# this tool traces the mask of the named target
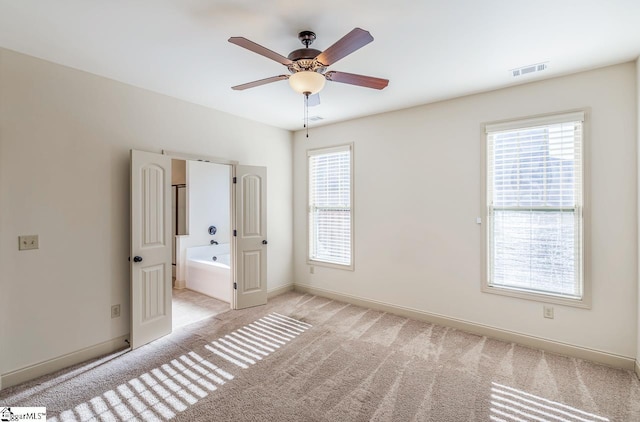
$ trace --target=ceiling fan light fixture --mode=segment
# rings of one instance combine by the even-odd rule
[[[324,87],[326,80],[323,74],[312,71],[300,71],[293,74],[289,77],[289,84],[293,90],[301,94],[307,94],[312,95],[321,91]]]

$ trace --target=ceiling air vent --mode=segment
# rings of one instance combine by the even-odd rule
[[[530,65],[524,66],[519,68],[513,69],[511,71],[513,77],[516,77],[537,72],[542,71],[548,68],[547,62],[543,62],[545,63],[541,63]]]
[[[307,119],[310,121],[318,121],[323,120],[323,117],[317,116],[312,116]]]

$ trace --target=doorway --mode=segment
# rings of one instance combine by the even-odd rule
[[[184,271],[189,271],[185,263],[189,248],[207,248],[221,245],[221,241],[214,237],[219,234],[221,239],[230,239],[226,248],[230,277],[225,277],[231,290],[229,308],[238,309],[267,304],[267,266],[266,167],[247,166],[225,160],[212,160],[164,151],[160,154],[131,150],[131,247],[130,251],[131,287],[131,324],[130,341],[132,350],[172,332],[172,222],[174,215],[171,199],[172,179],[172,159],[186,159],[186,197],[188,203],[197,179],[189,180],[189,173],[198,169],[196,162],[211,162],[226,165],[225,170],[229,178],[229,201],[226,211],[231,224],[223,225],[220,232],[215,224],[196,222],[194,231],[189,228],[189,239],[185,241],[181,236],[176,236],[176,283],[185,279]],[[204,255],[208,261],[223,261],[224,251],[218,249],[212,257],[208,249]],[[186,227],[191,227],[195,211],[201,210],[199,205],[186,214]],[[192,253],[195,262],[199,254]],[[202,225],[207,226],[203,234]]]
[[[232,165],[202,161],[173,158],[171,162],[172,174],[172,235],[173,239],[172,262],[173,283],[172,300],[172,320],[174,329],[218,314],[231,308],[232,283],[231,258],[231,198]]]

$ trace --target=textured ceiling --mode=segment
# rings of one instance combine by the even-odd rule
[[[243,36],[283,55],[301,47],[296,34],[302,30],[313,30],[318,38],[312,47],[324,50],[356,26],[370,31],[376,40],[333,65],[329,69],[386,78],[392,81],[383,92],[329,81],[321,94],[321,105],[310,109],[310,115],[324,118],[317,125],[368,115],[632,60],[640,55],[640,0],[540,0],[532,1],[482,0],[309,1],[175,0],[56,0],[0,0],[0,46],[157,92],[286,129],[302,129],[303,98],[282,81],[244,91],[231,91],[230,86],[286,73],[284,66],[227,42],[229,36]],[[548,61],[548,70],[513,79],[509,69]]]

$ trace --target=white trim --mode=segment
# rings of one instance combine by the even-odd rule
[[[306,191],[306,260],[308,265],[316,266],[320,266],[342,270],[355,271],[355,250],[354,246],[355,240],[355,216],[354,193],[355,182],[354,177],[354,165],[355,161],[354,154],[354,142],[350,143],[311,149],[307,149],[306,170],[306,179],[305,181]],[[350,160],[350,212],[351,216],[350,221],[350,264],[348,265],[318,260],[310,258],[310,240],[309,236],[310,230],[309,212],[310,208],[309,199],[309,157],[317,155],[338,152],[343,152],[349,150]]]
[[[571,112],[559,114],[554,114],[530,118],[492,123],[485,124],[485,133],[505,131],[508,130],[541,126],[572,121],[577,121],[584,122],[585,118],[585,114],[584,111],[577,111],[575,112]]]
[[[220,164],[234,165],[238,165],[240,163],[238,161],[230,160],[224,158],[208,156],[204,156],[196,154],[192,154],[179,152],[164,150],[162,150],[162,154],[169,156],[173,159],[178,159],[196,161],[208,162]]]
[[[186,289],[186,280],[178,280],[176,279],[175,281],[174,288],[179,290]]]
[[[521,299],[568,306],[584,309],[592,309],[591,272],[590,265],[587,264],[591,255],[591,247],[590,180],[590,128],[589,121],[585,118],[590,115],[590,108],[585,108],[562,112],[539,115],[528,118],[482,124],[481,159],[481,216],[484,227],[480,224],[481,234],[481,291],[485,293],[494,294]],[[517,128],[539,126],[567,121],[582,121],[582,205],[580,209],[582,217],[582,297],[577,299],[562,296],[499,286],[493,286],[489,284],[488,266],[488,245],[490,222],[487,206],[487,161],[488,157],[487,146],[487,139],[488,133],[502,130],[511,130]]]
[[[127,334],[90,347],[85,348],[68,354],[1,375],[0,380],[0,387],[7,388],[68,367],[121,350],[125,349],[129,347],[125,341],[129,338]]]
[[[331,153],[348,151],[352,150],[352,144],[346,144],[342,145],[328,147],[325,147],[310,149],[307,150],[307,157],[315,156],[316,155],[327,154]]]
[[[449,327],[474,334],[517,344],[567,356],[599,363],[628,370],[633,370],[635,359],[611,353],[524,334],[472,322],[378,301],[345,294],[329,290],[296,283],[294,289],[299,292],[308,293],[368,308],[382,311],[409,318]],[[636,362],[636,371],[640,370]]]
[[[493,286],[488,284],[485,277],[481,286],[481,291],[485,293],[496,294],[509,297],[513,297],[521,299],[537,301],[543,303],[549,303],[568,306],[585,309],[591,309],[591,301],[584,298],[587,296],[584,293],[582,298],[577,298],[565,297],[551,293],[539,293],[523,289],[522,290],[507,286]]]
[[[318,260],[310,259],[312,258],[307,257],[307,262],[306,262],[308,266],[316,266],[330,268],[343,270],[354,271],[353,258],[353,250],[352,252],[351,265],[347,265]],[[308,256],[308,251],[307,254]]]
[[[635,362],[634,369],[636,375],[640,380],[640,363],[637,359]]]
[[[268,299],[272,298],[290,291],[294,290],[294,284],[292,283],[270,289],[268,289]]]

